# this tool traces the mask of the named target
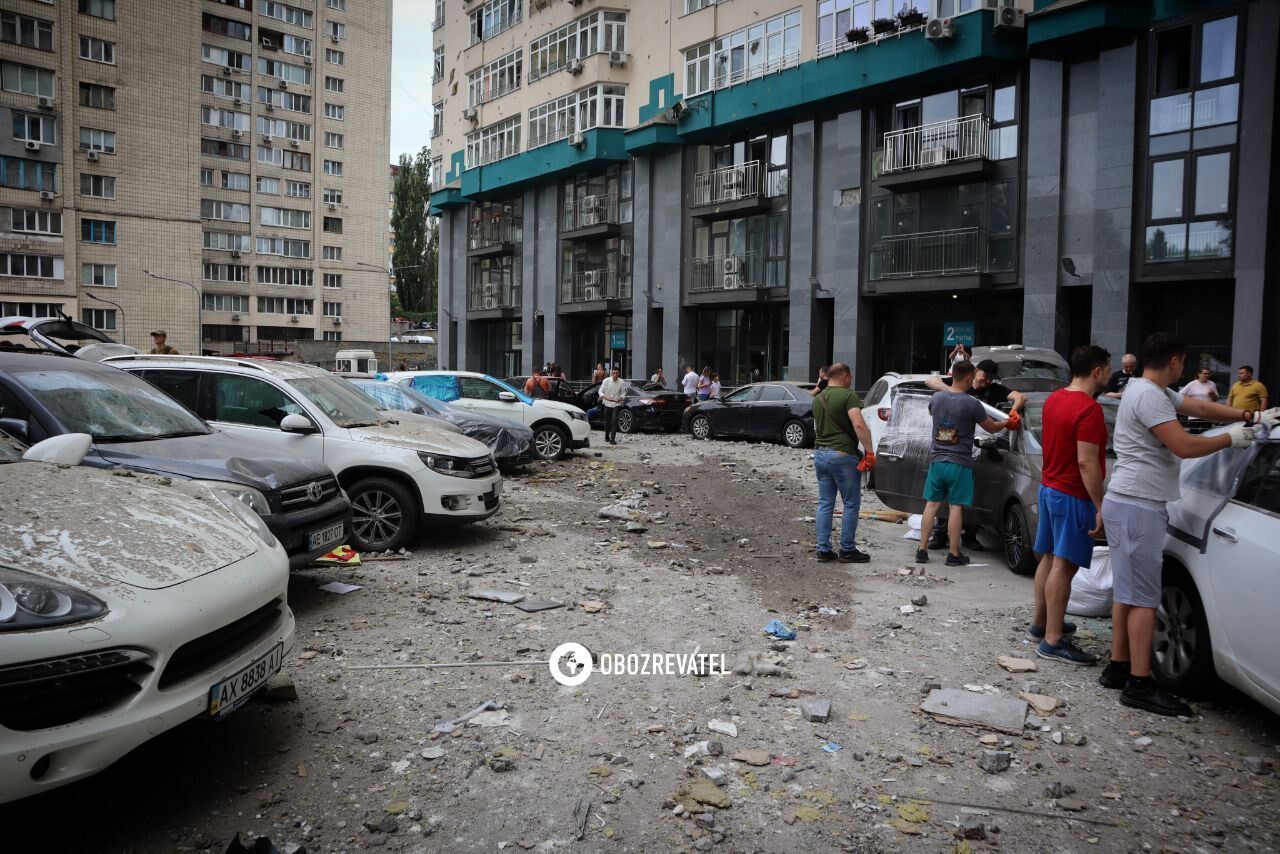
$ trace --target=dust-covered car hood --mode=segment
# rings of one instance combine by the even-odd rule
[[[549,408],[570,413],[577,413],[580,415],[584,414],[582,409],[577,406],[559,401],[544,399],[538,399],[535,405]]]
[[[464,458],[489,457],[490,451],[484,444],[436,425],[428,418],[398,420],[401,413],[385,413],[390,416],[384,424],[372,426],[349,428],[352,439],[401,448],[416,452],[434,453]]]
[[[217,570],[251,555],[262,545],[255,535],[204,487],[126,471],[111,472],[82,466],[59,466],[27,461],[0,464],[0,542],[4,542],[0,563],[88,589],[117,585],[147,589],[170,587]]]
[[[266,492],[273,492],[289,485],[332,477],[332,472],[325,464],[285,451],[267,448],[216,430],[210,434],[164,438],[146,441],[95,443],[94,448],[98,457],[109,463],[137,470],[189,479],[232,481]]]

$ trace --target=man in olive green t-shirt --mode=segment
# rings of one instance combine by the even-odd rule
[[[870,557],[856,548],[855,537],[861,500],[861,472],[874,465],[870,434],[861,412],[862,401],[850,388],[852,371],[844,363],[835,363],[827,369],[829,385],[814,398],[812,409],[815,427],[814,463],[818,482],[819,498],[816,516],[817,534],[817,559],[821,561],[836,560],[838,555],[831,550],[832,518],[837,491],[842,499],[844,511],[838,558],[841,562],[858,563],[869,561]],[[858,452],[859,442],[864,450],[863,455]]]

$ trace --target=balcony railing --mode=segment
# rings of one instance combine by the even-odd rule
[[[800,51],[792,51],[758,62],[750,62],[739,69],[732,69],[725,67],[718,69],[713,80],[713,88],[720,89],[765,76],[791,67],[798,66],[800,61]]]
[[[468,288],[468,310],[474,311],[502,309],[519,309],[522,305],[521,287],[517,284],[509,284],[498,281],[472,282]]]
[[[764,287],[764,259],[759,252],[734,253],[692,258],[691,268],[690,292],[715,292]]]
[[[563,278],[561,284],[561,303],[572,303],[631,298],[631,278],[619,276],[617,269],[603,268],[575,273]]]
[[[974,115],[886,133],[884,137],[884,162],[882,173],[887,174],[988,157],[989,133],[989,118],[981,115]]]
[[[976,227],[887,236],[871,248],[871,280],[952,275],[986,272],[985,243],[983,231]]]
[[[744,200],[760,196],[764,189],[763,182],[763,164],[759,161],[750,161],[745,163],[728,166],[694,174],[693,206],[711,205]]]
[[[610,194],[588,195],[581,198],[567,201],[564,206],[561,229],[566,232],[598,226],[618,224],[618,200],[616,195]]]
[[[518,218],[505,218],[472,221],[469,225],[469,250],[478,250],[522,242],[522,220]]]
[[[520,22],[522,18],[521,11],[522,4],[516,3],[511,12],[506,15],[495,18],[490,25],[481,29],[476,29],[474,17],[471,22],[470,46],[495,37]]]

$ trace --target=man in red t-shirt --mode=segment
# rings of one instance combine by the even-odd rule
[[[1039,521],[1034,550],[1040,557],[1035,580],[1035,613],[1027,634],[1038,643],[1037,657],[1086,666],[1096,664],[1098,657],[1082,650],[1070,639],[1076,626],[1064,622],[1073,577],[1078,568],[1091,563],[1094,540],[1102,531],[1101,509],[1104,496],[1105,457],[1108,435],[1102,410],[1095,398],[1105,387],[1110,370],[1110,353],[1094,344],[1076,348],[1071,355],[1072,381],[1068,387],[1055,391],[1046,399],[1041,412],[1042,481],[1039,496]]]

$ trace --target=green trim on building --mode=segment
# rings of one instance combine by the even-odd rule
[[[572,147],[567,139],[541,146],[495,162],[463,171],[461,175],[461,196],[472,201],[496,194],[510,192],[525,185],[603,165],[628,159],[624,129],[597,128],[583,132],[584,144],[581,148]]]
[[[466,200],[462,198],[460,189],[455,187],[441,189],[432,193],[429,200],[429,214],[438,216],[443,210],[462,206],[466,204]]]
[[[627,153],[632,156],[649,154],[668,148],[678,147],[682,144],[675,125],[670,123],[659,122],[652,123],[626,131],[625,145]]]
[[[675,91],[675,74],[669,74],[650,81],[649,88],[649,103],[639,106],[639,121],[642,125],[655,117],[681,98]]]
[[[1027,21],[1027,39],[1028,51],[1033,54],[1042,53],[1046,48],[1061,49],[1112,35],[1128,36],[1133,33],[1147,29],[1151,22],[1152,6],[1150,2],[1135,2],[1131,0],[1095,0],[1058,7],[1047,7],[1031,15]]]

